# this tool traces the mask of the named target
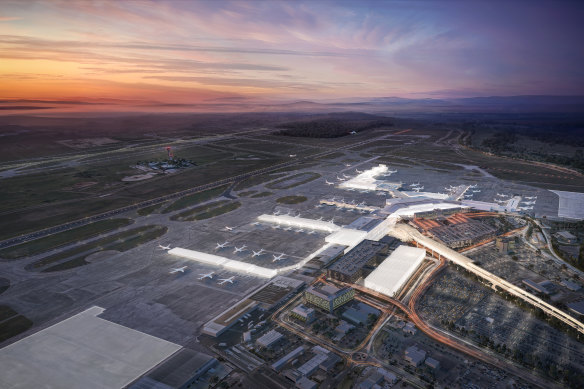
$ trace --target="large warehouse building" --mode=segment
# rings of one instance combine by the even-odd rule
[[[364,281],[364,286],[390,297],[394,297],[397,293],[419,267],[425,257],[426,253],[424,249],[401,245],[374,270]]]

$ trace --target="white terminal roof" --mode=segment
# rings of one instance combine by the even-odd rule
[[[437,203],[432,203],[414,204],[400,208],[396,210],[392,214],[392,216],[413,216],[415,213],[432,211],[436,209],[445,209],[460,208],[460,204],[443,202],[439,202]]]
[[[222,266],[227,269],[244,273],[249,273],[261,277],[272,278],[278,274],[278,270],[267,268],[244,262],[233,260],[223,257],[198,251],[181,248],[172,248],[168,253],[207,264],[219,266]]]
[[[364,280],[364,286],[368,288],[391,297],[405,284],[422,262],[426,254],[424,249],[401,245],[395,250]]]
[[[441,193],[429,192],[404,191],[400,192],[410,198],[430,198],[434,199],[445,200],[449,198],[449,195]]]
[[[346,251],[352,247],[356,245],[366,238],[368,232],[364,231],[355,229],[342,228],[337,231],[325,237],[325,241],[329,243],[336,244],[344,245],[349,247]]]
[[[80,313],[7,346],[0,350],[0,387],[8,389],[27,388],[85,388],[89,389],[118,388],[124,387],[182,348],[181,346],[123,326],[98,317],[105,309],[95,306]]]
[[[388,170],[387,166],[383,164],[377,166],[365,171],[350,179],[340,184],[338,188],[351,188],[367,190],[377,190],[379,182],[375,177],[382,174],[386,173]]]
[[[294,227],[303,228],[328,232],[334,232],[342,228],[331,222],[321,220],[317,220],[286,215],[273,215],[263,214],[258,217],[259,221],[290,226]]]

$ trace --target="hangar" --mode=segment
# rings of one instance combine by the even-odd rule
[[[364,281],[364,286],[390,297],[394,297],[395,295],[413,274],[425,258],[426,252],[424,249],[401,245],[374,270]]]

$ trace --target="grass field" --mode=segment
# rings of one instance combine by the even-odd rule
[[[31,328],[33,324],[29,319],[22,315],[18,315],[11,318],[5,321],[0,323],[0,342],[1,342],[19,334]]]
[[[85,259],[88,256],[97,252],[108,250],[114,250],[122,252],[126,251],[151,240],[158,238],[166,233],[168,227],[158,226],[144,226],[121,232],[62,252],[46,257],[27,266],[27,270],[31,270],[38,269],[43,267],[65,259],[71,259],[67,262],[73,262],[77,266],[84,265],[88,263]],[[69,265],[60,264],[42,271],[49,271],[64,270]]]
[[[239,182],[234,186],[234,190],[241,190],[249,188],[267,182],[286,176],[286,173],[271,173],[269,174],[264,174],[251,177]]]
[[[270,183],[265,185],[268,189],[289,189],[312,181],[321,177],[319,173],[305,172],[304,173],[300,173],[274,181]]]
[[[250,197],[252,198],[260,198],[269,196],[273,194],[273,192],[269,192],[265,191],[266,192],[260,192],[255,194]]]
[[[258,191],[252,190],[250,191],[246,191],[238,193],[238,196],[245,197],[250,196],[257,192]]]
[[[143,208],[142,208],[137,211],[138,215],[142,216],[146,216],[156,211],[166,204],[167,203],[160,203],[162,204],[157,204]]]
[[[10,280],[6,278],[0,278],[0,294],[1,294],[7,290],[10,286]]]
[[[296,204],[301,203],[307,200],[308,199],[304,196],[287,196],[276,199],[278,200],[275,201],[282,204]]]
[[[167,213],[183,209],[200,203],[209,200],[218,196],[224,192],[228,188],[228,184],[220,187],[200,192],[180,198],[170,205],[163,210],[162,213]]]
[[[226,204],[220,206],[201,213],[196,214],[189,220],[193,221],[198,220],[203,220],[215,217],[232,211],[240,207],[242,203],[235,201],[237,202],[233,202]]]
[[[0,257],[8,260],[12,260],[34,255],[53,249],[60,246],[82,240],[129,225],[134,221],[130,219],[125,218],[123,219],[111,219],[94,222],[88,225],[65,231],[42,238],[14,246],[0,250]]]
[[[201,213],[206,212],[212,209],[220,206],[230,202],[230,200],[219,200],[192,208],[182,212],[180,212],[171,216],[170,219],[174,221],[193,221],[192,216]]]

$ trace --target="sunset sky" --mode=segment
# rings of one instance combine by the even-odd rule
[[[239,97],[284,100],[326,100],[362,97],[396,96],[409,98],[541,94],[566,95],[584,94],[584,2],[572,1],[365,1],[343,2],[313,1],[302,2],[254,1],[109,1],[69,0],[57,1],[1,0],[0,5],[0,99],[76,100],[89,101],[100,99],[140,100],[168,103],[196,103],[228,97]]]

